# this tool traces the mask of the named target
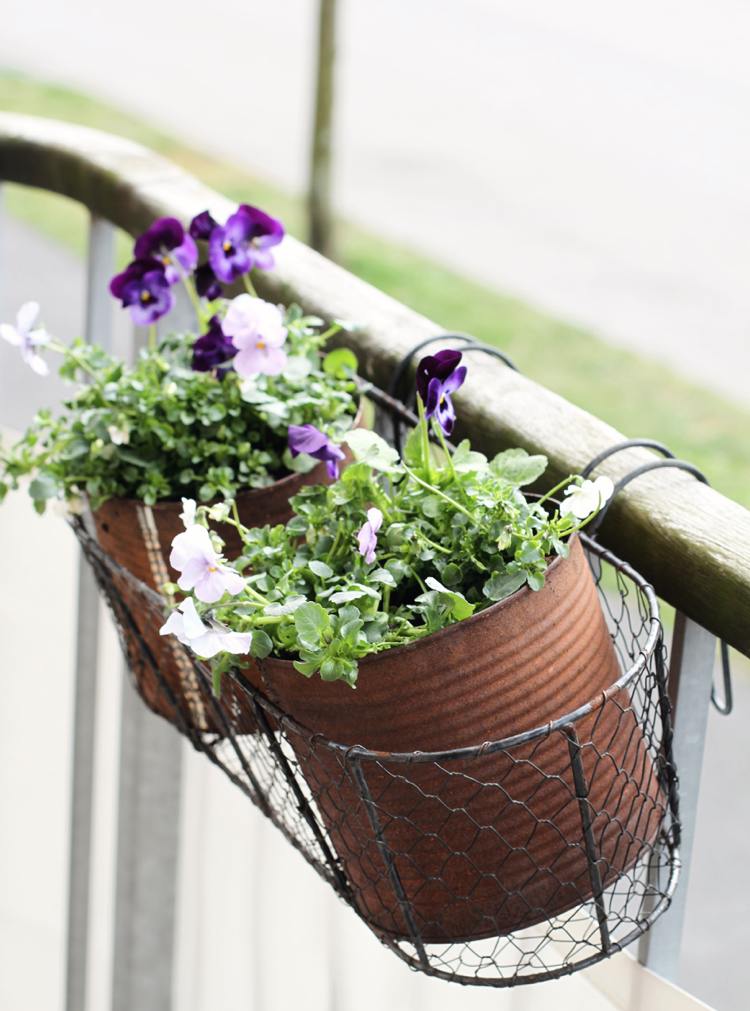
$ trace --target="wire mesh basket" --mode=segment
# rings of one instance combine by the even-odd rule
[[[654,590],[635,572],[592,539],[582,539],[620,675],[597,695],[538,727],[532,717],[521,733],[487,742],[480,727],[472,745],[427,751],[376,751],[365,742],[337,741],[290,715],[267,691],[262,662],[255,673],[239,670],[225,678],[220,700],[212,695],[209,671],[170,637],[168,648],[157,632],[164,619],[164,601],[105,555],[80,519],[73,526],[113,613],[136,688],[150,686],[145,702],[170,720],[194,745],[225,772],[389,948],[414,969],[452,982],[499,987],[546,980],[584,968],[632,943],[667,908],[677,882],[679,827],[664,644]],[[164,673],[166,648],[170,651],[170,670],[181,671],[179,682]],[[393,414],[391,399],[380,395],[380,404]]]

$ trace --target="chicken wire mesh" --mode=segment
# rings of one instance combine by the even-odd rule
[[[656,598],[651,587],[630,568],[592,540],[583,541],[621,672],[620,678],[597,698],[552,722],[499,741],[485,742],[478,727],[476,746],[435,752],[383,752],[333,741],[292,719],[259,688],[257,680],[238,670],[225,679],[220,699],[213,697],[209,672],[172,637],[158,636],[165,612],[161,598],[103,553],[80,519],[73,525],[115,620],[132,679],[147,705],[166,718],[233,781],[393,952],[415,969],[453,982],[502,987],[550,979],[583,968],[631,944],[667,907],[677,881],[679,829],[664,648]]]

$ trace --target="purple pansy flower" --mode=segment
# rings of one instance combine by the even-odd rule
[[[8,324],[0,324],[0,336],[12,345],[18,347],[24,361],[39,375],[47,375],[49,371],[48,365],[38,352],[38,348],[42,347],[49,343],[50,337],[43,328],[36,326],[40,312],[40,307],[38,303],[31,301],[22,305],[17,313],[15,326]]]
[[[243,292],[232,300],[222,323],[224,333],[230,336],[239,353],[234,360],[234,368],[243,379],[258,374],[269,375],[278,375],[287,364],[287,356],[283,348],[287,333],[280,307]]]
[[[426,418],[436,417],[444,433],[449,437],[452,433],[456,416],[451,396],[465,381],[467,370],[465,366],[459,366],[462,356],[461,352],[448,349],[431,356],[427,356],[420,361],[416,373],[417,391],[424,405]]]
[[[174,304],[174,297],[167,280],[163,264],[152,258],[141,260],[135,260],[121,273],[115,276],[110,283],[110,291],[113,296],[121,300],[123,307],[129,307],[134,324],[140,326],[151,325],[171,310]]]
[[[193,590],[199,600],[208,603],[216,602],[227,592],[232,595],[239,593],[244,587],[245,581],[235,570],[225,564],[213,547],[208,531],[205,527],[193,523],[183,532],[174,537],[169,561],[171,566],[182,574],[176,584],[184,591]]]
[[[197,266],[198,254],[195,242],[176,218],[164,217],[156,220],[137,240],[134,247],[134,255],[137,260],[151,258],[157,259],[163,264],[167,281],[172,285],[180,281],[180,267],[185,274],[189,274]]]
[[[275,262],[270,247],[280,243],[284,236],[284,228],[280,221],[256,208],[243,204],[228,219],[225,225],[213,229],[210,234],[209,245],[209,262],[217,277],[224,283],[231,283],[254,268],[271,269]]]
[[[238,352],[230,337],[224,334],[218,317],[214,316],[210,321],[208,331],[196,340],[193,346],[192,366],[193,370],[204,372],[217,368],[234,357]]]
[[[288,429],[288,444],[293,458],[303,453],[325,462],[328,474],[334,481],[339,475],[339,461],[344,459],[345,455],[339,446],[329,440],[325,434],[310,423],[302,426],[290,425]]]
[[[189,227],[189,234],[196,240],[207,240],[214,228],[218,227],[218,223],[213,217],[207,209],[194,217],[191,221]]]
[[[367,520],[360,529],[357,536],[359,547],[359,553],[363,556],[366,563],[369,564],[375,561],[375,550],[377,546],[377,534],[382,525],[383,517],[382,513],[379,509],[372,507],[367,512]]]
[[[223,289],[220,283],[217,279],[209,263],[207,263],[200,266],[195,270],[194,277],[196,288],[198,295],[212,301],[220,297]]]

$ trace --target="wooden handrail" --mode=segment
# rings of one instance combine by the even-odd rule
[[[610,511],[600,539],[646,575],[664,599],[747,655],[750,655],[750,512],[686,474],[660,470],[628,485]],[[170,214],[185,220],[207,207],[219,218],[225,218],[234,205],[166,160],[132,142],[83,127],[32,117],[0,113],[0,179],[64,194],[134,235],[158,215]],[[489,452],[515,445],[549,456],[549,482],[581,469],[595,455],[624,437],[604,422],[498,362],[483,358],[456,399],[463,426],[476,446]],[[438,324],[414,312],[288,236],[278,251],[277,270],[259,279],[259,289],[266,297],[299,302],[306,310],[328,319],[336,318],[354,321],[358,328],[344,340],[358,353],[363,375],[385,385],[402,357],[417,341],[442,332]],[[653,457],[648,450],[631,449],[607,461],[598,471],[616,480]],[[638,396],[637,389],[623,392],[623,396]]]

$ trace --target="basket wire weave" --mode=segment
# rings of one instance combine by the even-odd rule
[[[665,648],[654,590],[638,574],[593,540],[582,539],[622,674],[611,688],[555,721],[506,739],[442,752],[384,753],[340,744],[297,724],[236,670],[225,680],[220,700],[213,697],[209,670],[180,646],[181,662],[210,712],[211,731],[196,729],[193,705],[162,675],[152,637],[141,632],[146,626],[158,631],[165,614],[163,600],[102,552],[82,520],[72,525],[113,615],[134,684],[139,691],[146,670],[162,692],[160,710],[173,713],[173,725],[232,780],[393,952],[417,971],[458,983],[500,987],[547,980],[577,971],[615,953],[639,937],[668,906],[679,875],[679,825],[677,779],[673,758]],[[532,840],[540,833],[555,834],[555,818],[539,817],[534,798],[552,790],[579,813],[580,836],[562,847],[565,858],[572,847],[585,875],[556,874],[557,865],[534,867]],[[424,871],[427,850],[429,870],[423,887],[444,895],[445,910],[481,907],[473,919],[483,925],[468,938],[441,937],[441,923],[426,923],[413,908],[414,890],[404,886],[415,866]],[[484,865],[473,865],[476,893],[450,894],[457,861],[471,870],[477,840],[498,850],[491,874]],[[529,881],[544,877],[547,900],[537,908],[525,888],[504,889],[504,868],[529,862]],[[621,796],[607,796],[606,809],[594,807],[589,790],[598,770],[615,761],[622,765],[613,781]],[[445,849],[443,861],[434,862],[445,826],[458,822],[471,834],[462,853]],[[378,422],[409,419],[409,412],[380,391],[370,388],[367,395],[380,407]],[[503,838],[503,817],[520,813],[529,825],[528,842]],[[521,765],[532,790],[525,796],[512,795],[513,775]],[[606,745],[616,733],[627,738],[626,757],[614,757]],[[636,823],[620,805],[642,804],[644,814]],[[487,914],[486,889],[498,897],[496,916]],[[613,833],[618,834],[616,867],[609,864]],[[476,811],[486,811],[489,791],[493,818],[477,821]],[[385,906],[394,911],[387,925],[382,918]],[[514,916],[520,928],[507,929]]]

